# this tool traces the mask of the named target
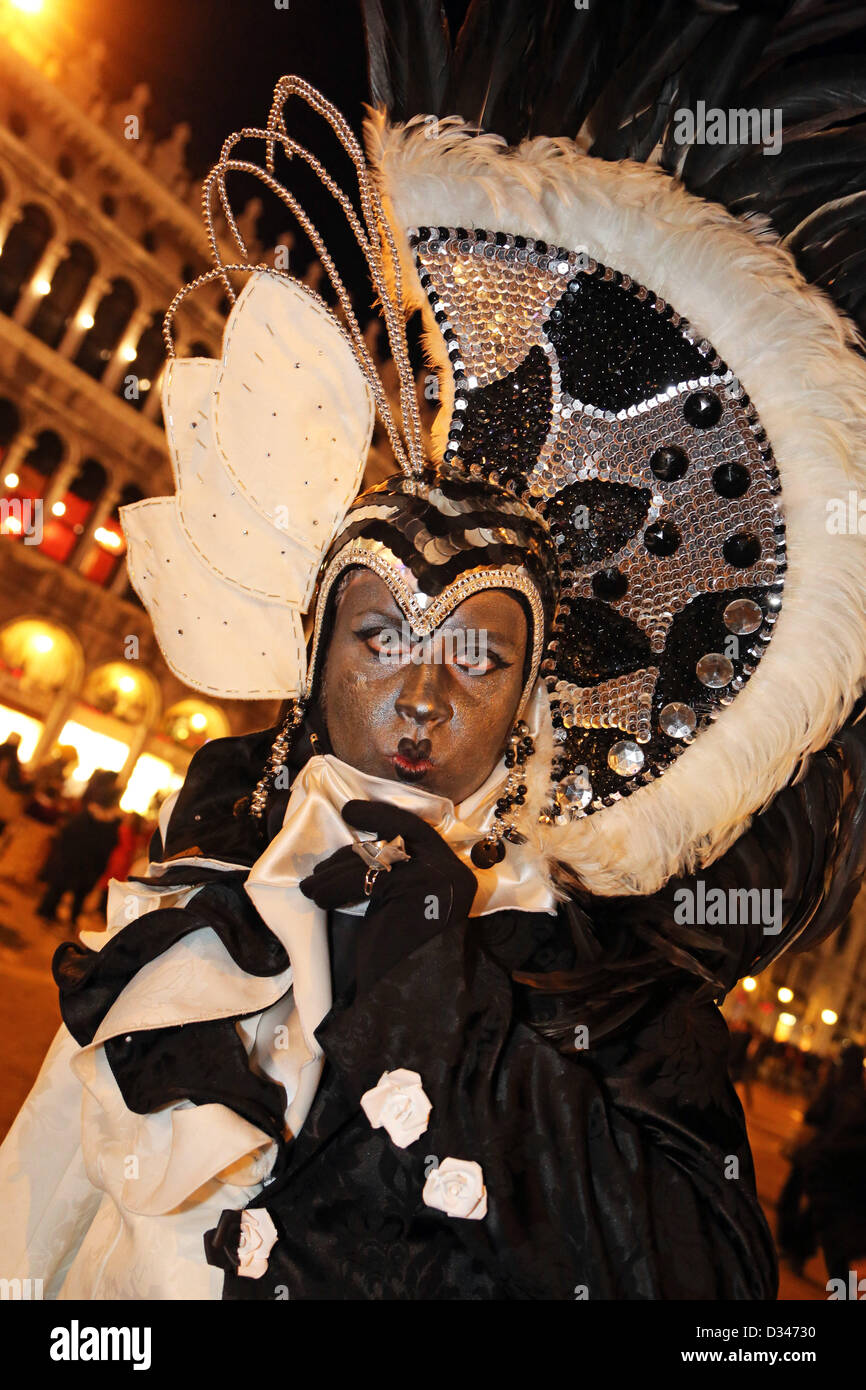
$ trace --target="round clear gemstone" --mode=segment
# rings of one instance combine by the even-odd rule
[[[709,653],[702,656],[696,665],[696,673],[700,681],[706,686],[712,688],[722,688],[730,682],[734,674],[734,667],[729,658],[723,654],[717,653]]]
[[[759,628],[763,619],[763,612],[759,605],[750,599],[742,598],[728,604],[724,611],[724,622],[729,631],[739,635],[750,634]]]
[[[662,730],[670,737],[679,739],[686,738],[694,732],[697,722],[697,717],[693,709],[687,704],[676,702],[672,702],[665,705],[660,712],[659,723]]]
[[[569,810],[585,808],[592,801],[593,791],[592,786],[588,773],[585,769],[580,769],[565,777],[558,785],[557,794],[557,800]]]
[[[633,776],[642,769],[645,760],[643,752],[637,743],[631,740],[621,740],[612,745],[608,754],[608,765],[619,775],[625,777]]]

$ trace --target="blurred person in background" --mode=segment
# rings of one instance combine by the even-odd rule
[[[27,789],[28,783],[21,764],[19,752],[21,740],[20,734],[14,731],[0,747],[0,833],[4,830],[8,823],[17,819],[21,809],[23,794]]]
[[[38,915],[47,922],[56,922],[58,905],[68,891],[72,896],[69,924],[75,926],[86,898],[103,873],[118,840],[122,817],[117,805],[120,793],[116,783],[116,775],[99,770],[90,780],[79,809],[62,828],[52,847],[42,875],[47,887],[37,910]]]

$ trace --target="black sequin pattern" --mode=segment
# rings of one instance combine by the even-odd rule
[[[592,480],[566,486],[547,502],[543,509],[555,541],[574,565],[602,564],[608,557],[614,554],[643,526],[651,503],[652,493],[647,489],[598,480]]]
[[[502,484],[512,481],[523,487],[527,476],[534,466],[550,427],[552,402],[550,366],[541,348],[533,347],[517,369],[500,380],[475,390],[470,395],[459,440],[460,458],[465,467],[479,467],[486,478],[495,472]]]
[[[596,276],[585,275],[575,278],[552,311],[546,329],[560,362],[563,392],[584,403],[615,412],[653,396],[673,384],[705,374],[707,359],[646,301],[640,301],[614,281],[606,282]]]

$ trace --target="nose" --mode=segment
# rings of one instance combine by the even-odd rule
[[[416,664],[409,662],[403,668],[403,681],[395,702],[395,709],[404,721],[421,726],[433,727],[447,722],[452,716],[453,710],[446,693],[447,668],[445,664],[427,660]]]

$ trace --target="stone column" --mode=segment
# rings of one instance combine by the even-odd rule
[[[28,284],[23,287],[13,315],[13,321],[23,327],[27,327],[35,315],[38,306],[44,296],[38,293],[35,287],[38,281],[44,280],[50,283],[57,268],[66,255],[68,248],[64,238],[54,238],[47,245],[38,264],[33,273]]]
[[[68,359],[73,359],[85,335],[89,330],[81,325],[79,321],[82,315],[89,314],[92,318],[101,300],[111,290],[111,281],[96,274],[91,280],[80,304],[57,349],[58,354]]]
[[[90,518],[67,563],[73,568],[79,570],[94,538],[96,530],[108,520],[119,500],[124,484],[109,480],[101,497],[96,503]]]
[[[101,377],[101,383],[108,390],[114,393],[125,375],[136,372],[136,361],[127,361],[123,354],[124,347],[131,345],[135,347],[152,320],[153,315],[151,310],[140,309],[135,311],[123,332],[112,357]]]

